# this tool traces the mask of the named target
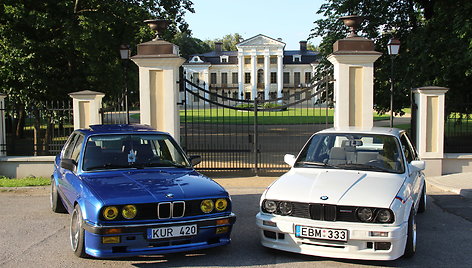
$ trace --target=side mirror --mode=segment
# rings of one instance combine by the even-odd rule
[[[75,160],[71,159],[62,159],[60,163],[61,168],[63,168],[71,171],[75,171],[77,166],[77,164]]]
[[[411,161],[411,163],[409,165],[410,173],[417,172],[421,171],[425,169],[425,162],[420,160],[413,160],[415,161]]]
[[[189,160],[190,160],[192,166],[195,166],[199,164],[199,162],[200,164],[202,160],[201,156],[197,155],[192,155],[194,156],[189,156]]]
[[[294,155],[290,154],[285,154],[284,158],[284,162],[288,164],[291,167],[293,167],[295,163],[296,159],[296,157]]]

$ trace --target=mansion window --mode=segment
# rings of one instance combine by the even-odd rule
[[[284,72],[283,75],[283,83],[285,84],[289,84],[290,82],[290,73],[288,72]]]
[[[293,62],[301,62],[301,55],[293,55]]]
[[[306,84],[310,83],[312,76],[311,72],[305,72],[305,83],[308,83]]]
[[[247,72],[245,74],[245,82],[246,84],[250,84],[251,82],[251,74]]]
[[[251,98],[251,92],[245,92],[245,98],[246,100],[250,100]]]
[[[275,72],[271,72],[270,75],[270,83],[272,84],[276,84],[277,82],[277,73]]]
[[[287,90],[285,91],[283,91],[283,99],[285,100],[289,100],[289,91]]]
[[[226,73],[221,73],[221,84],[223,85],[227,85],[228,81],[228,74]]]
[[[270,57],[270,64],[277,64],[277,57]]]
[[[215,73],[211,73],[210,76],[210,84],[216,84],[217,82],[217,74]]]
[[[232,98],[235,99],[239,99],[238,96],[238,92],[236,91],[235,90],[232,94]]]
[[[264,58],[260,57],[257,58],[257,63],[259,64],[263,64],[264,62]]]
[[[238,73],[234,72],[233,74],[232,72],[232,83],[234,84],[238,84]]]
[[[244,58],[244,64],[250,64],[251,63],[251,59],[249,58]]]
[[[191,78],[192,82],[193,82],[197,84],[199,84],[199,73],[193,73],[192,76],[192,80]]]
[[[275,100],[277,97],[277,92],[270,92],[269,95],[270,100]]]
[[[294,99],[297,101],[301,99],[301,93],[300,92],[296,92],[294,96]]]
[[[223,63],[228,63],[228,58],[230,58],[226,55],[222,55],[224,56],[220,56],[220,62]]]
[[[300,84],[300,72],[294,72],[294,86],[299,86]]]

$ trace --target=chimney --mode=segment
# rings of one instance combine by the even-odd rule
[[[220,42],[216,42],[214,43],[215,45],[215,51],[217,52],[221,52],[222,50],[222,44],[224,43]]]
[[[299,42],[300,46],[300,50],[301,52],[305,52],[307,49],[307,41],[301,41]]]

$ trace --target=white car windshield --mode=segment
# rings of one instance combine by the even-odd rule
[[[362,170],[398,173],[404,173],[404,167],[403,156],[401,152],[399,142],[394,136],[384,135],[341,133],[332,133],[328,134],[318,134],[314,135],[301,152],[295,164],[295,167],[315,167],[336,168]]]
[[[87,141],[83,158],[83,171],[91,171],[107,169],[139,168],[150,167],[191,167],[181,151],[167,135],[144,135],[133,134],[129,135],[101,135],[91,136]]]

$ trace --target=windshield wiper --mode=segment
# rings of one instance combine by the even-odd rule
[[[364,164],[352,163],[348,163],[350,164],[342,164],[338,165],[339,167],[346,168],[360,169],[372,171],[392,172],[394,172],[392,169],[383,167],[370,165]]]
[[[109,163],[105,164],[96,166],[89,167],[86,169],[87,171],[99,169],[113,169],[130,168],[139,168],[141,167],[132,164],[130,165],[121,165]]]
[[[297,164],[305,165],[318,166],[323,167],[336,168],[340,168],[337,166],[321,162],[302,161],[298,162],[295,163]]]
[[[143,167],[173,167],[182,168],[187,167],[187,166],[177,163],[169,161],[170,162],[156,162],[144,163],[140,165]]]

